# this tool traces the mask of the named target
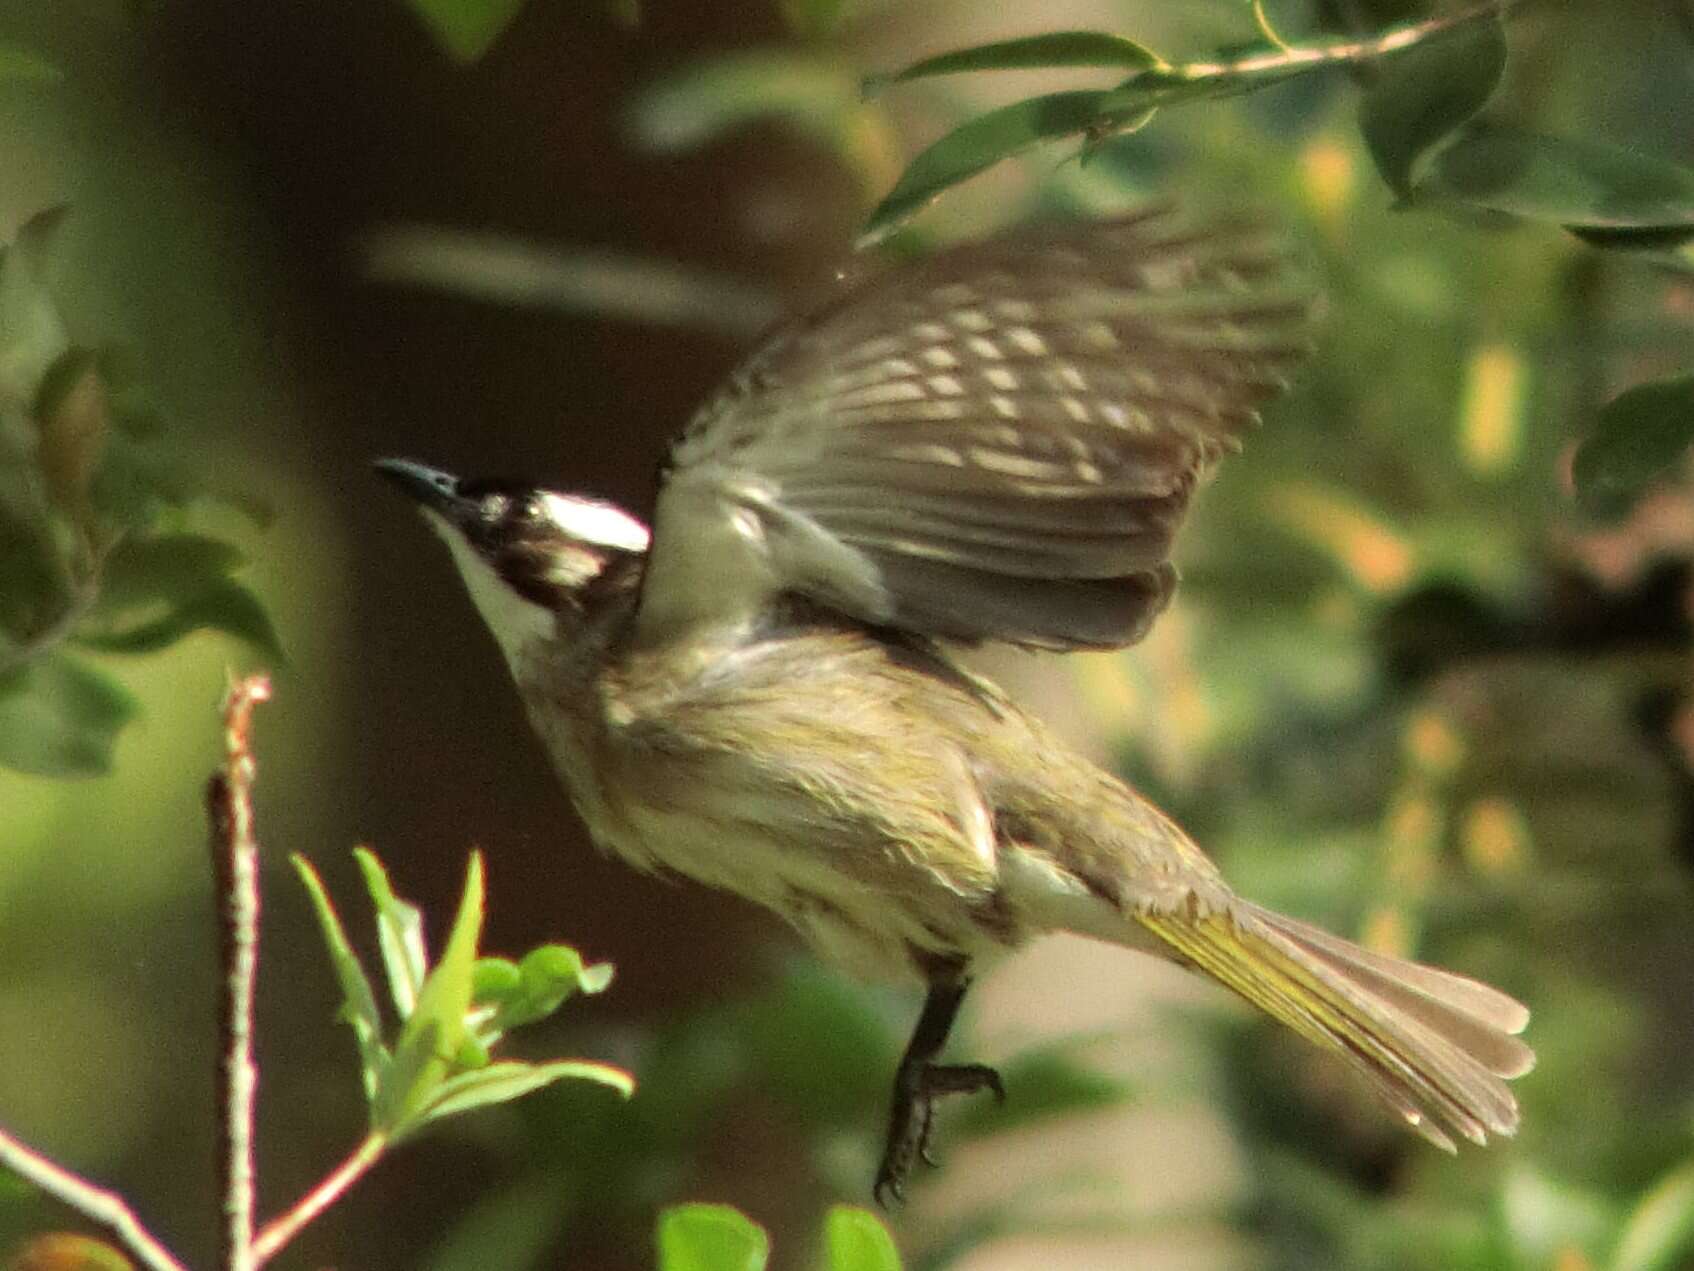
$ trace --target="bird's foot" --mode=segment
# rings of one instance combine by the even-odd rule
[[[873,1189],[877,1203],[886,1210],[905,1200],[905,1186],[917,1160],[932,1167],[938,1164],[931,1151],[935,1104],[944,1095],[973,1093],[987,1089],[1001,1102],[1007,1097],[998,1071],[984,1064],[946,1065],[921,1062],[903,1064],[896,1075],[888,1134],[884,1152]]]

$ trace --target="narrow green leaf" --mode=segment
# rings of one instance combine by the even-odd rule
[[[1581,445],[1574,456],[1572,474],[1579,500],[1595,515],[1610,517],[1626,511],[1643,491],[1682,458],[1694,436],[1694,374],[1642,384],[1628,389],[1602,408],[1595,430]]]
[[[1694,169],[1598,142],[1540,135],[1498,125],[1473,122],[1451,143],[1432,156],[1418,183],[1418,195],[1437,195],[1476,207],[1602,235],[1608,231],[1651,231],[1657,234],[1655,246],[1664,247],[1668,239],[1694,234]]]
[[[524,0],[407,0],[408,4],[423,21],[444,51],[461,62],[473,62],[484,55],[513,21],[523,6]]]
[[[0,766],[35,775],[64,777],[97,775],[109,769],[117,735],[136,713],[135,699],[109,675],[59,653],[38,657],[0,677]]]
[[[392,999],[399,1017],[403,1022],[411,1017],[429,970],[421,910],[396,896],[385,868],[378,857],[368,849],[358,848],[354,853],[375,911],[379,945]]]
[[[1046,33],[973,47],[923,59],[897,72],[870,76],[864,80],[863,91],[868,97],[892,85],[927,77],[985,70],[1079,67],[1109,68],[1136,71],[1165,66],[1164,60],[1141,44],[1118,35],[1098,31],[1072,30]]]
[[[63,72],[55,65],[29,51],[10,44],[0,45],[0,81],[10,81],[42,84],[58,82],[63,79]]]
[[[769,1240],[766,1231],[732,1207],[723,1205],[689,1204],[667,1209],[660,1214],[657,1231],[658,1271],[763,1271],[769,1255]]]
[[[842,137],[850,114],[859,108],[857,87],[842,66],[818,56],[790,51],[753,49],[701,62],[642,86],[633,97],[625,125],[636,145],[653,153],[670,154],[693,150],[726,133],[760,119],[778,119],[833,144]]]
[[[1000,1070],[1009,1096],[1003,1104],[988,1098],[974,1100],[958,1108],[954,1131],[960,1137],[979,1137],[1001,1133],[1041,1120],[1097,1110],[1123,1103],[1132,1093],[1124,1083],[1086,1066],[1062,1049],[1042,1048],[1016,1057]]]
[[[1675,1271],[1694,1263],[1694,1164],[1686,1164],[1669,1173],[1652,1186],[1628,1215],[1610,1265],[1610,1271]]]
[[[630,1074],[613,1066],[578,1060],[563,1060],[534,1064],[506,1061],[455,1074],[445,1079],[416,1113],[419,1123],[435,1121],[483,1107],[511,1101],[562,1080],[586,1080],[610,1087],[627,1099],[634,1091],[634,1081]]]
[[[367,1100],[373,1099],[391,1060],[381,1041],[382,1022],[370,983],[317,872],[305,857],[294,853],[290,859],[306,888],[311,899],[343,998],[340,1014],[353,1030],[360,1057],[363,1082]]]
[[[1361,131],[1384,182],[1403,199],[1412,196],[1415,166],[1427,151],[1478,113],[1495,91],[1504,69],[1507,51],[1503,23],[1495,13],[1464,25],[1440,37],[1424,40],[1384,63],[1381,74],[1361,102]]]
[[[986,113],[963,124],[920,153],[903,172],[895,186],[872,213],[857,243],[860,248],[878,243],[950,187],[1040,143],[1082,133],[1101,124],[1103,105],[1112,94],[1108,91],[1071,91],[1027,99]]]
[[[901,1271],[901,1260],[896,1246],[886,1226],[872,1213],[862,1208],[836,1204],[829,1209],[825,1223],[825,1243],[828,1271]]]
[[[415,1130],[417,1110],[430,1104],[469,1035],[467,1017],[471,1009],[476,957],[484,909],[483,867],[480,853],[472,853],[460,906],[441,957],[419,990],[414,1012],[405,1023],[395,1047],[395,1068],[404,1078],[381,1103],[392,1119],[375,1127],[399,1135]]]

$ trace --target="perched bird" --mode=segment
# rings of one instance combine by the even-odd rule
[[[933,1106],[941,1095],[1002,1087],[991,1067],[937,1062],[971,978],[1036,934],[1065,929],[1156,955],[1203,972],[1355,1069],[1417,1131],[1440,1146],[1515,1131],[1519,1110],[1505,1082],[1532,1067],[1522,1004],[1472,979],[1370,951],[1237,896],[1186,833],[1131,788],[1086,760],[950,655],[949,645],[996,641],[1056,651],[1124,646],[1141,638],[1173,594],[1172,540],[1197,485],[1308,350],[1314,293],[1277,238],[1251,226],[1201,223],[1161,205],[1109,223],[1018,233],[950,249],[872,280],[777,333],[696,413],[664,465],[653,529],[611,504],[518,481],[460,479],[406,460],[378,462],[441,534],[506,658],[530,717],[595,842],[629,863],[729,890],[775,910],[825,956],[867,975],[916,975],[929,994],[896,1076],[877,1199],[900,1198],[915,1160],[927,1159]]]

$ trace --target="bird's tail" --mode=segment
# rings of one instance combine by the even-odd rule
[[[1236,899],[1227,911],[1204,913],[1189,909],[1138,914],[1137,919],[1182,957],[1305,1038],[1349,1061],[1413,1129],[1448,1152],[1454,1149],[1449,1130],[1481,1145],[1489,1134],[1512,1135],[1519,1121],[1518,1106],[1504,1080],[1528,1073],[1535,1061],[1532,1050],[1514,1036],[1526,1026],[1530,1013],[1520,1002],[1484,984],[1438,969],[1376,953],[1311,926]]]

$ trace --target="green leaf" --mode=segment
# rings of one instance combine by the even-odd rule
[[[954,1132],[963,1137],[979,1137],[1005,1132],[1041,1120],[1116,1106],[1130,1097],[1131,1091],[1124,1083],[1083,1065],[1063,1049],[1043,1048],[1020,1055],[1000,1069],[1009,1096],[1003,1104],[989,1098],[974,1099],[958,1108]]]
[[[227,577],[208,582],[204,588],[178,604],[161,617],[117,630],[78,630],[77,643],[102,652],[125,654],[145,653],[168,647],[195,631],[216,630],[242,639],[279,666],[288,663],[280,640],[263,605],[253,593],[241,583]]]
[[[110,618],[141,607],[162,602],[183,604],[245,564],[244,554],[231,544],[207,536],[192,534],[130,535],[111,552],[101,572],[100,594],[92,616]]]
[[[1608,518],[1625,512],[1649,485],[1681,459],[1694,436],[1694,374],[1647,383],[1630,388],[1602,407],[1595,430],[1576,451],[1571,471],[1579,500],[1594,514]]]
[[[863,1208],[836,1204],[829,1209],[825,1223],[826,1271],[901,1271],[901,1261],[897,1248],[886,1226],[873,1214]]]
[[[1504,30],[1497,13],[1461,26],[1441,37],[1424,40],[1384,63],[1381,75],[1361,102],[1361,131],[1383,180],[1403,199],[1412,196],[1415,166],[1431,147],[1476,115],[1495,91],[1504,69],[1507,51]]]
[[[891,85],[921,78],[972,71],[1064,67],[1116,68],[1136,71],[1165,66],[1163,60],[1141,44],[1121,36],[1097,31],[1072,30],[1046,33],[973,47],[923,59],[897,72],[871,76],[864,81],[863,90],[867,97]]]
[[[689,1204],[667,1209],[660,1214],[657,1231],[658,1271],[762,1271],[768,1259],[769,1243],[767,1232],[735,1209],[727,1205]]]
[[[69,340],[57,306],[46,288],[46,275],[52,263],[52,245],[64,213],[60,207],[36,215],[19,230],[13,243],[0,258],[0,402],[26,409],[34,405],[47,370],[69,349]]]
[[[1694,169],[1598,142],[1546,136],[1492,124],[1472,123],[1430,159],[1416,191],[1420,195],[1438,195],[1478,208],[1560,225],[1593,235],[1622,231],[1652,231],[1658,248],[1681,236],[1694,236]]]
[[[391,996],[401,1021],[411,1018],[429,970],[421,910],[395,895],[388,875],[379,858],[371,851],[359,847],[354,853],[375,911],[378,939]]]
[[[1114,118],[1120,121],[1128,116],[1107,116],[1102,113],[1113,92],[1104,90],[1065,92],[1027,99],[973,118],[924,150],[905,169],[895,186],[872,213],[856,245],[862,248],[879,242],[950,187],[1040,143],[1082,133]]]
[[[523,6],[524,0],[407,0],[408,4],[429,28],[438,43],[449,55],[462,62],[472,62],[483,56],[512,22]]]
[[[579,1060],[561,1060],[534,1064],[509,1061],[496,1063],[450,1076],[440,1083],[416,1113],[419,1122],[434,1121],[483,1107],[511,1101],[562,1080],[586,1080],[610,1087],[627,1099],[633,1092],[635,1084],[630,1074],[614,1066]]]
[[[63,79],[63,73],[58,67],[29,51],[10,44],[0,45],[0,82],[9,81],[41,84],[58,82]]]
[[[319,875],[305,857],[294,853],[290,859],[310,895],[343,997],[340,1014],[353,1030],[360,1057],[363,1083],[368,1101],[373,1099],[389,1069],[391,1057],[381,1041],[382,1023],[370,982],[349,940]]]
[[[1627,1217],[1610,1264],[1610,1271],[1675,1271],[1694,1262],[1694,1162],[1682,1166],[1666,1175],[1650,1188]]]
[[[411,1132],[420,1124],[414,1120],[419,1110],[431,1102],[468,1036],[467,1016],[471,1008],[475,963],[484,909],[483,871],[481,853],[472,853],[459,909],[441,957],[420,988],[413,1013],[405,1022],[395,1046],[392,1088],[381,1092],[378,1102],[383,1117],[374,1128],[400,1136]]]
[[[550,1173],[537,1173],[486,1190],[454,1222],[423,1263],[424,1271],[487,1271],[491,1268],[544,1267],[547,1248],[559,1231],[569,1209],[569,1184]]]
[[[109,770],[117,733],[137,714],[134,698],[107,674],[56,652],[35,659],[0,676],[0,766],[39,776],[93,776]]]
[[[633,99],[625,124],[637,145],[653,153],[669,154],[694,150],[721,135],[759,119],[777,118],[832,145],[840,142],[852,113],[860,108],[856,86],[841,66],[816,56],[786,51],[750,50],[698,63],[640,87]]]

